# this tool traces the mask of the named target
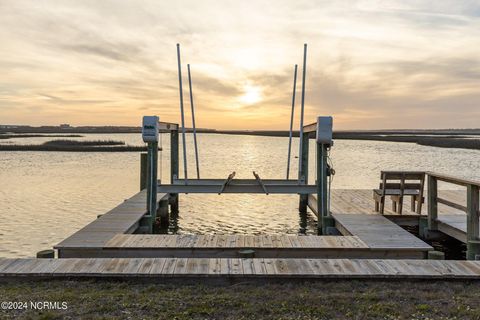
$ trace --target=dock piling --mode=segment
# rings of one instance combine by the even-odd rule
[[[438,230],[438,224],[437,220],[438,216],[438,211],[437,194],[438,192],[437,187],[437,178],[429,174],[428,179],[428,191],[427,189],[428,195],[428,229],[434,231]]]
[[[146,188],[147,186],[148,173],[147,168],[147,164],[148,158],[147,153],[141,153],[140,156],[140,191]]]
[[[445,260],[445,253],[440,251],[432,250],[433,251],[428,251],[428,259],[431,260]]]
[[[44,250],[37,252],[36,257],[39,258],[48,258],[52,259],[55,258],[55,251],[52,249],[46,249],[48,250]]]
[[[163,199],[159,201],[159,206],[157,211],[157,215],[160,219],[160,226],[163,227],[168,227],[169,219],[168,203],[168,199]]]
[[[301,161],[299,162],[300,166],[299,171],[299,175],[298,179],[301,184],[308,184],[308,171],[309,149],[309,132],[303,133],[300,137],[300,141],[302,153],[299,157]],[[307,211],[308,199],[308,195],[300,195],[299,210],[300,213],[306,213]]]
[[[468,185],[467,188],[467,260],[474,260],[476,255],[480,254],[479,223],[479,187],[475,185]]]

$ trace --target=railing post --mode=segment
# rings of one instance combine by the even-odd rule
[[[467,260],[475,260],[476,255],[480,254],[479,229],[479,186],[469,184],[467,187]]]
[[[301,161],[298,162],[301,166],[299,169],[299,178],[298,176],[299,181],[303,181],[304,184],[308,184],[308,171],[309,149],[309,132],[301,134],[303,135],[299,137],[299,142],[303,145],[301,146],[302,154],[298,156],[301,157]],[[299,209],[300,213],[307,213],[308,198],[307,194],[300,195]]]
[[[438,216],[438,208],[437,195],[438,193],[437,178],[431,175],[428,175],[428,191],[427,189],[428,195],[428,230],[438,230],[438,224],[437,220]]]
[[[170,151],[171,149],[170,157],[171,177],[170,181],[172,185],[175,179],[178,179],[179,171],[179,133],[178,128],[170,131]],[[170,194],[169,200],[171,208],[171,213],[178,213],[178,193]]]

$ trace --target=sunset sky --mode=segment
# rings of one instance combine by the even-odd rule
[[[480,127],[480,1],[232,1],[105,1],[38,1],[0,0],[0,124],[57,125],[61,123],[76,125],[139,125],[142,115],[159,115],[162,121],[180,122],[176,51],[176,42],[182,45],[185,108],[189,111],[186,63],[191,64],[198,127],[226,129],[288,129],[294,64],[299,64],[300,81],[303,44],[308,43],[305,123],[313,122],[316,115],[333,115],[335,129],[430,128],[451,128]],[[301,102],[297,99],[297,112]]]

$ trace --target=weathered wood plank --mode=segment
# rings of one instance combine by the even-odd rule
[[[144,261],[151,261],[152,266],[151,267],[149,270],[149,274],[152,275],[158,274],[167,273],[164,269],[166,263],[166,259],[164,258],[155,258],[153,259],[144,259]],[[170,259],[171,263],[173,263],[172,259],[171,261]],[[165,270],[168,270],[168,268],[165,268]]]
[[[60,250],[65,247],[78,247],[87,246],[85,247],[101,246],[118,234],[129,233],[135,230],[139,221],[146,212],[146,191],[142,190],[116,207],[90,223],[54,247]],[[164,195],[160,194],[158,198],[161,199]]]
[[[172,258],[145,258],[127,259],[123,258],[81,259],[1,259],[0,264],[10,266],[0,271],[0,277],[103,277],[108,276],[127,277],[252,277],[269,279],[290,277],[303,278],[359,278],[371,279],[384,278],[415,278],[424,279],[435,278],[450,279],[455,278],[480,279],[480,261],[401,260],[357,259],[266,259]]]
[[[102,247],[104,249],[151,249],[167,248],[176,249],[182,248],[207,249],[235,249],[258,248],[282,249],[299,248],[308,249],[333,248],[369,248],[366,244],[356,236],[297,236],[263,235],[259,236],[243,235],[152,235],[130,234],[117,234]],[[216,240],[216,245],[211,245]]]
[[[356,236],[370,248],[375,249],[412,249],[422,251],[432,250],[433,248],[421,240],[417,238],[405,230],[381,215],[366,215],[344,214],[335,214],[332,215],[340,229],[345,229],[348,233]]]

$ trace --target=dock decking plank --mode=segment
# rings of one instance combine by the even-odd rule
[[[458,214],[454,215],[448,214],[439,214],[437,219],[438,223],[438,229],[442,232],[462,242],[466,243],[467,239],[467,219],[466,214]]]
[[[53,247],[61,252],[62,248],[91,247],[97,247],[103,245],[117,234],[129,233],[135,231],[137,225],[139,221],[146,212],[146,191],[143,190],[123,202],[113,209],[104,214],[67,238]],[[166,194],[159,194],[159,199],[164,197]]]
[[[152,259],[144,259],[145,263],[150,260],[152,261],[152,265],[150,269],[149,270],[149,274],[160,274],[164,273],[164,267],[166,263],[166,259],[164,258],[154,258]]]
[[[239,249],[252,248],[270,248],[275,249],[298,248],[309,248],[313,249],[320,248],[369,248],[364,242],[356,236],[300,236],[301,240],[296,240],[297,236],[282,236],[276,235],[272,236],[266,235],[257,236],[245,235],[152,235],[130,234],[118,234],[108,241],[102,248],[106,249],[121,248],[202,248],[206,249],[211,248],[235,248]],[[217,239],[217,244],[213,246],[209,243],[213,243],[215,238]],[[226,245],[220,247],[219,242]],[[295,246],[291,245],[293,241]]]
[[[136,258],[132,259],[120,258],[83,259],[73,258],[71,259],[8,259],[10,267],[0,270],[0,278],[11,277],[101,277],[109,276],[122,277],[195,277],[199,278],[210,277],[218,278],[239,277],[252,277],[269,279],[294,277],[299,278],[363,278],[367,279],[388,278],[410,278],[427,279],[431,278],[454,279],[480,279],[480,261],[401,260],[357,259],[265,259],[211,258]],[[2,265],[6,263],[4,258]]]

